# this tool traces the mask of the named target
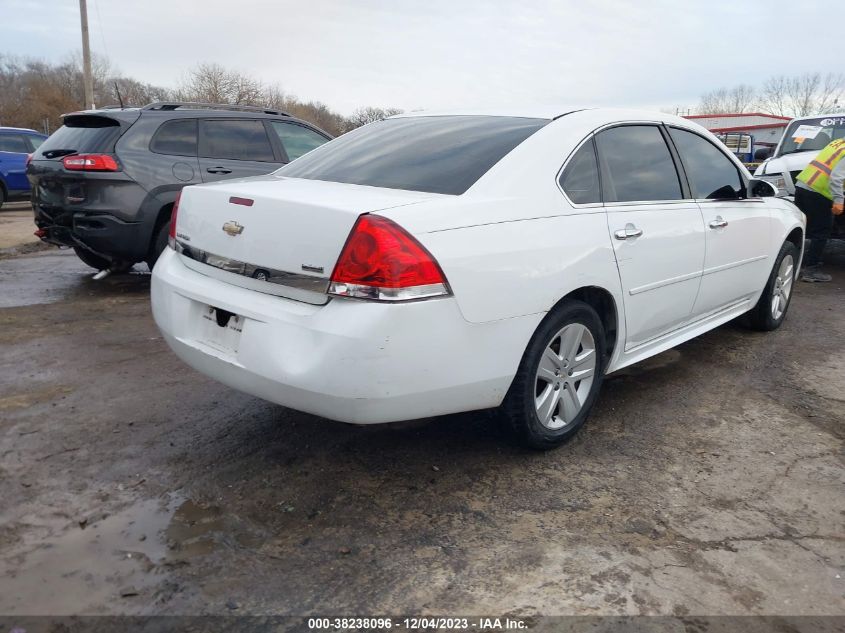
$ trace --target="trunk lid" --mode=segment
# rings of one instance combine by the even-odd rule
[[[262,292],[314,303],[325,303],[329,279],[342,249],[360,214],[417,203],[437,195],[410,191],[386,189],[332,182],[287,178],[270,174],[265,176],[187,187],[183,191],[179,206],[176,230],[177,250],[186,266],[230,283]]]

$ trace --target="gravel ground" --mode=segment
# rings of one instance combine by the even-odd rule
[[[608,379],[592,419],[575,441],[555,452],[535,453],[511,447],[486,413],[464,414],[405,424],[358,428],[291,411],[230,390],[186,368],[169,352],[154,326],[148,305],[149,275],[139,272],[95,281],[73,254],[54,250],[0,259],[0,614],[374,614],[842,614],[845,589],[845,507],[842,442],[845,417],[845,250],[840,242],[828,256],[833,284],[799,284],[785,325],[773,334],[752,333],[730,324]]]

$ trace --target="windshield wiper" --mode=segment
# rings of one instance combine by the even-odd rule
[[[783,156],[796,153],[813,151],[817,151],[818,150],[804,149],[795,149],[790,151],[782,152],[779,156]]]
[[[43,156],[49,159],[55,158],[68,155],[77,153],[79,151],[75,149],[50,149],[42,152],[42,156]]]

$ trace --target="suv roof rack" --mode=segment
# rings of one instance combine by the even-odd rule
[[[145,110],[173,111],[181,108],[190,109],[203,109],[224,110],[257,112],[271,115],[282,116],[292,116],[284,111],[257,106],[253,106],[233,104],[217,104],[194,102],[161,101],[148,104],[140,109]]]

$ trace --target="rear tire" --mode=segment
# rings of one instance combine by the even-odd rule
[[[559,446],[573,437],[585,423],[602,384],[605,365],[606,336],[601,320],[595,310],[584,302],[572,300],[565,302],[553,310],[542,322],[529,343],[512,384],[500,409],[500,413],[509,428],[521,444],[534,449],[546,450]]]
[[[771,331],[780,327],[786,315],[792,297],[794,284],[797,277],[798,249],[792,242],[786,241],[782,246],[775,260],[772,271],[761,296],[754,308],[748,313],[747,322],[750,328],[760,331]]]
[[[151,272],[152,271],[156,262],[161,255],[168,244],[169,233],[170,229],[170,220],[160,227],[150,247],[150,250],[146,262]]]
[[[0,185],[0,209],[2,208],[7,199],[7,196],[5,188],[3,185]]]

